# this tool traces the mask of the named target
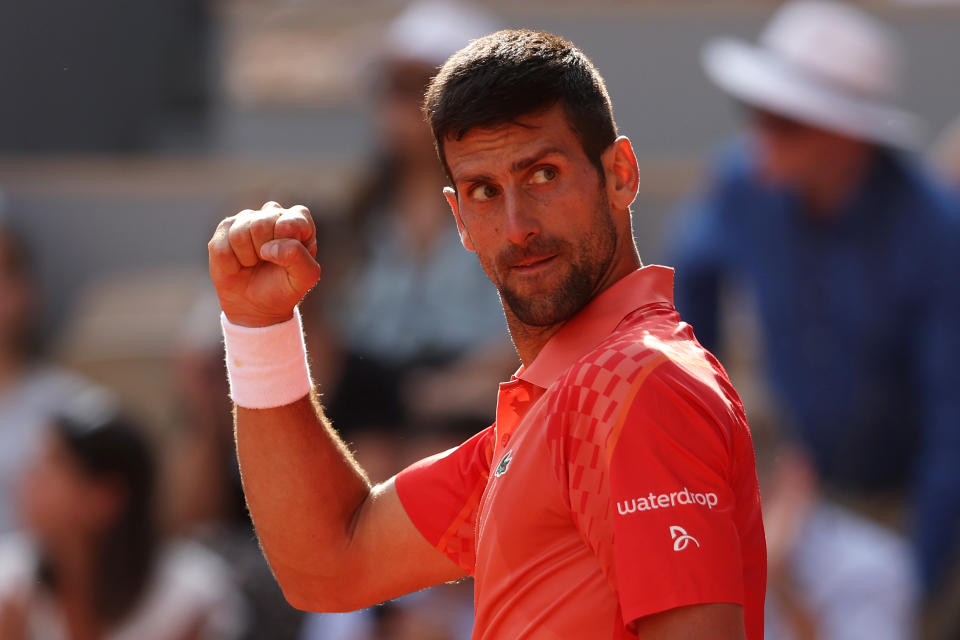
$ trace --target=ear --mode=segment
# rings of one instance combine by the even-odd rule
[[[612,207],[618,210],[625,210],[632,204],[638,194],[639,174],[638,164],[630,140],[624,136],[619,136],[604,152],[600,159],[605,170],[607,195]]]
[[[443,188],[443,193],[450,207],[455,219],[462,244],[467,251],[476,251],[475,247],[463,223],[460,215],[458,198],[456,190],[448,186]]]

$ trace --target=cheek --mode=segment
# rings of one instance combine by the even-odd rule
[[[77,516],[84,506],[84,498],[73,480],[63,470],[47,467],[39,467],[28,474],[20,488],[20,503],[26,523],[38,533],[48,533],[62,530],[77,522]]]
[[[491,207],[482,210],[460,207],[460,219],[463,226],[462,232],[466,234],[468,241],[472,244],[479,257],[490,253],[492,247],[495,247],[497,242],[502,240],[502,225],[496,210]]]
[[[781,180],[792,180],[802,177],[806,163],[805,159],[806,153],[802,147],[784,140],[776,136],[765,136],[758,147],[762,164],[762,168],[770,177]]]

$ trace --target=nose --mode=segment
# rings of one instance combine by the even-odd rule
[[[535,214],[535,209],[522,192],[507,190],[504,194],[505,219],[504,226],[504,234],[506,239],[513,244],[524,246],[541,233],[539,220]]]

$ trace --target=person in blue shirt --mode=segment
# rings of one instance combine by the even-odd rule
[[[797,442],[805,448],[824,486],[841,494],[866,496],[900,492],[908,499],[918,574],[928,594],[933,594],[954,561],[960,526],[960,204],[905,151],[916,139],[916,120],[893,107],[899,60],[895,38],[885,27],[852,6],[809,0],[786,5],[774,16],[756,46],[729,39],[714,40],[704,49],[704,65],[711,79],[743,105],[748,125],[746,135],[720,150],[704,188],[679,214],[669,242],[671,262],[676,266],[676,305],[706,348],[722,354],[718,307],[726,286],[749,293],[757,311],[769,384]]]

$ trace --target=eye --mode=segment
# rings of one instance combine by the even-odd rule
[[[490,184],[480,184],[471,189],[470,194],[474,200],[481,202],[489,200],[495,197],[499,194],[499,190],[494,186]]]
[[[557,170],[552,167],[540,167],[532,175],[530,182],[536,184],[544,184],[555,180],[557,176]]]

